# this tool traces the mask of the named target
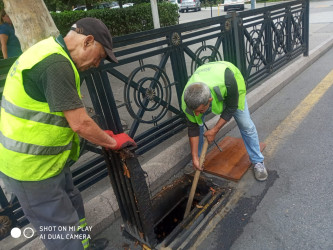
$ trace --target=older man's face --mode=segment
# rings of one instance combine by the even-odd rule
[[[83,45],[83,47],[80,52],[78,56],[74,59],[76,66],[79,71],[83,71],[87,70],[91,68],[98,67],[101,61],[102,60],[106,58],[106,53],[103,46],[98,42],[96,41],[87,40]]]
[[[198,108],[194,110],[195,115],[198,116],[200,114],[204,114],[208,109],[210,105],[210,102],[206,105],[201,104]]]
[[[213,99],[214,98],[209,98],[208,103],[206,105],[202,104],[197,108],[194,111],[195,115],[197,116],[201,114],[203,114],[208,110]]]

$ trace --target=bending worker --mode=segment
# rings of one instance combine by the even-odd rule
[[[71,27],[71,31],[63,38],[59,36],[55,39],[51,37],[35,44],[20,56],[10,69],[5,84],[1,105],[0,132],[0,176],[4,179],[5,183],[18,198],[24,213],[30,222],[38,232],[47,249],[66,249],[75,250],[88,248],[90,236],[84,233],[86,226],[82,197],[78,189],[74,186],[70,170],[66,163],[69,159],[77,160],[79,156],[79,136],[95,144],[109,149],[116,150],[128,145],[135,145],[134,141],[128,135],[123,133],[115,135],[110,131],[103,131],[88,115],[81,100],[79,71],[83,71],[99,65],[102,59],[118,62],[113,52],[112,38],[107,27],[100,20],[93,18],[82,18]]]
[[[182,109],[188,120],[188,134],[190,142],[193,166],[195,169],[202,170],[199,166],[199,158],[203,144],[203,135],[205,135],[209,143],[213,142],[217,133],[233,116],[238,126],[251,162],[253,165],[254,175],[257,180],[262,181],[266,180],[268,175],[264,163],[264,158],[260,150],[259,140],[256,128],[250,116],[246,100],[246,87],[244,79],[240,71],[231,63],[223,61],[206,63],[199,67],[190,78],[185,87],[182,98]],[[204,133],[203,123],[205,114],[210,108],[213,113],[220,116],[220,118],[214,127]]]

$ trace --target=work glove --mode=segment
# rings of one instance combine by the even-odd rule
[[[112,131],[108,130],[103,130],[116,141],[117,145],[113,148],[111,149],[118,150],[128,146],[136,146],[136,144],[134,140],[125,133],[115,134]]]

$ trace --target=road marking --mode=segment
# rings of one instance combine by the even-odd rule
[[[290,135],[295,132],[295,131],[317,103],[318,103],[321,98],[326,92],[333,84],[333,69],[308,95],[277,127],[266,139],[265,142],[267,146],[265,150],[265,156],[268,157],[273,156],[279,148],[279,145]]]

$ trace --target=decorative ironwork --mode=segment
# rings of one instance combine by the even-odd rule
[[[225,22],[225,26],[223,27],[225,27],[225,31],[230,31],[231,27],[231,19],[227,19]]]
[[[292,22],[291,30],[292,36],[292,42],[291,42],[293,47],[295,47],[302,44],[302,29],[303,25],[302,24],[302,20],[303,12],[298,12],[293,15]]]
[[[265,59],[265,54],[264,39],[263,30],[261,26],[261,29],[255,28],[249,32],[247,37],[246,44],[246,57],[248,64],[257,69],[260,67]]]
[[[285,26],[285,22],[279,21],[275,23],[274,22],[273,31],[273,50],[278,54],[280,54],[285,53],[286,49],[286,45]]]
[[[268,11],[264,14],[265,18],[270,19],[271,17],[271,11]]]
[[[238,26],[241,27],[242,27],[243,23],[243,19],[241,18],[239,18],[238,21]]]
[[[5,236],[7,235],[11,228],[12,223],[9,217],[7,216],[0,216],[0,239],[1,239]]]
[[[177,46],[179,46],[181,41],[179,33],[175,32],[173,32],[171,37],[171,41],[172,45]]]
[[[164,70],[155,65],[144,65],[137,68],[131,73],[127,83],[124,89],[124,98],[128,112],[133,118],[143,123],[151,123],[155,124],[164,117],[168,109],[170,103],[171,97],[171,91],[170,82],[168,77]],[[143,117],[145,111],[155,112],[153,116],[148,120]],[[139,71],[145,71],[144,77],[140,77]],[[133,107],[131,100],[133,97],[136,107]],[[154,76],[146,76],[153,70]],[[140,79],[135,80],[137,76]],[[149,68],[151,70],[148,72]]]
[[[199,48],[196,50],[195,55],[195,59],[192,60],[191,65],[191,74],[193,74],[196,69],[200,66],[204,64],[209,62],[220,61],[222,60],[222,56],[216,47],[209,45],[204,44]]]

